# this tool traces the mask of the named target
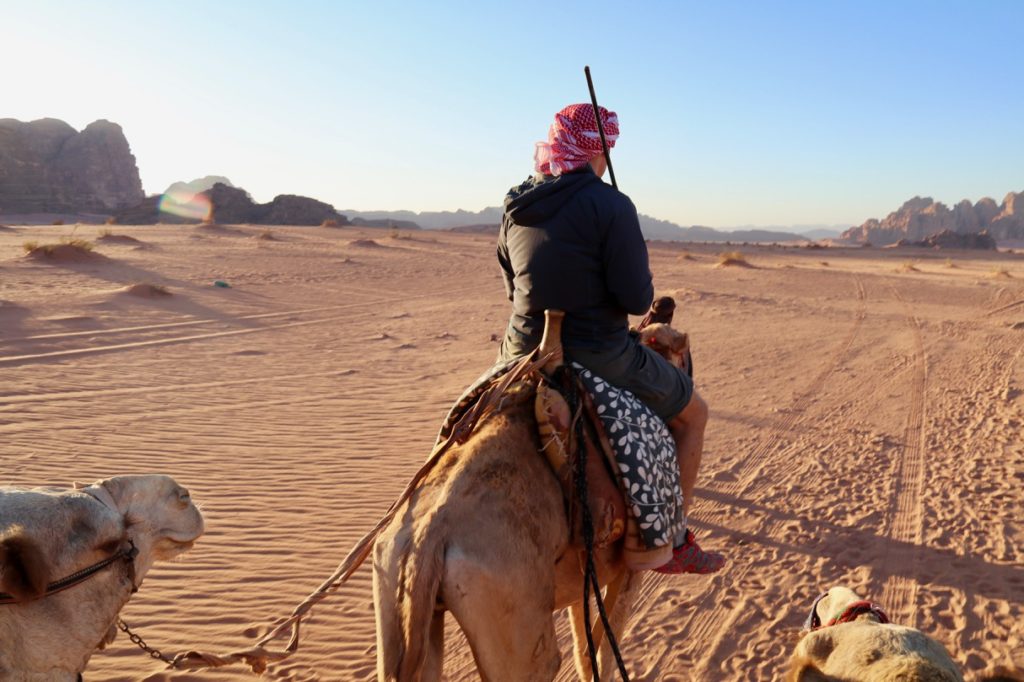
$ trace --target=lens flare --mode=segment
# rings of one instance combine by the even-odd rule
[[[183,218],[202,221],[209,220],[212,214],[212,204],[209,198],[205,194],[199,193],[194,194],[186,191],[171,191],[162,195],[159,204],[159,211],[168,213]]]

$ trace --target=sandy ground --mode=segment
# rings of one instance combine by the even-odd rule
[[[391,502],[428,452],[449,402],[492,361],[508,313],[489,235],[276,227],[265,240],[259,227],[113,227],[115,234],[136,238],[96,241],[97,258],[79,262],[35,260],[23,256],[23,241],[55,241],[72,227],[0,229],[0,484],[63,486],[124,473],[165,472],[189,487],[205,512],[208,532],[182,561],[157,566],[122,615],[151,644],[166,652],[201,647],[223,652],[245,644],[314,589]],[[712,408],[694,523],[705,545],[728,554],[730,563],[715,577],[646,577],[636,614],[620,639],[636,680],[778,680],[813,598],[830,585],[845,582],[882,605],[894,621],[919,627],[943,643],[967,671],[1024,660],[1024,447],[1019,436],[1024,408],[1024,259],[1013,254],[879,250],[741,248],[753,267],[715,268],[717,248],[651,243],[656,287],[680,301],[677,324],[691,332],[699,387]],[[265,674],[269,680],[363,680],[373,678],[375,649],[370,573],[365,567],[306,624],[301,652]],[[167,673],[121,636],[110,649],[93,655],[88,680],[252,680],[243,667],[203,673]],[[467,646],[449,618],[448,679],[476,678]],[[572,679],[565,621],[558,615],[564,655],[560,680]],[[166,287],[169,297],[124,289],[139,283]],[[96,240],[102,228],[83,226],[73,236]]]

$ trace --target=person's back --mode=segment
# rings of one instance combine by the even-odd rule
[[[628,314],[644,314],[653,300],[653,286],[649,270],[646,247],[631,200],[600,180],[589,165],[558,176],[534,176],[508,192],[497,252],[513,311],[502,352],[508,358],[524,355],[538,345],[543,329],[544,309],[560,309],[567,313],[561,341],[571,353],[575,349],[621,353],[627,344]]]
[[[628,314],[644,314],[653,301],[654,293],[647,252],[635,207],[627,197],[600,180],[608,165],[597,122],[599,117],[610,148],[618,137],[618,118],[613,112],[587,104],[573,104],[557,113],[546,142],[536,143],[535,176],[508,191],[497,251],[512,312],[497,360],[502,364],[526,355],[539,345],[543,331],[545,308],[565,311],[561,340],[568,357],[616,387],[630,391],[666,422],[676,442],[684,516],[688,515],[702,452],[708,406],[693,389],[692,378],[629,335]],[[724,556],[701,550],[689,529],[676,537],[672,560],[656,570],[665,573],[710,573],[724,566]]]

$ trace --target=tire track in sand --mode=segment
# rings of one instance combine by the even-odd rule
[[[804,417],[813,399],[843,362],[860,333],[867,315],[867,292],[861,277],[852,275],[858,306],[849,330],[825,366],[794,399],[784,416],[741,464],[736,472],[736,480],[721,485],[722,494],[740,497],[753,486],[761,482],[761,473],[766,465],[784,455],[790,449],[783,446],[786,434],[790,433]],[[689,597],[689,617],[676,628],[689,642],[701,642],[701,657],[688,657],[695,665],[690,678],[696,680],[715,679],[708,676],[708,667],[714,659],[714,655],[728,638],[737,619],[748,610],[748,603],[742,599],[736,599],[728,614],[722,615],[721,610],[712,608],[714,597],[720,586],[717,580],[705,581],[703,590]],[[666,577],[647,572],[638,590],[626,630],[635,623],[644,621],[657,602],[655,596],[666,589],[678,585],[679,577]],[[749,564],[729,567],[729,582],[734,585],[742,582],[752,568]],[[649,669],[656,676],[664,672],[662,668],[670,652],[664,647],[658,657],[651,662]],[[564,667],[558,679],[571,681],[575,672]],[[773,522],[766,518],[758,522],[764,532]],[[624,653],[629,645],[628,640],[622,642]],[[696,512],[705,505],[698,501]],[[682,673],[674,668],[673,673]]]
[[[5,343],[32,341],[53,341],[85,336],[95,337],[137,332],[145,332],[164,329],[213,324],[222,324],[243,321],[266,319],[342,309],[353,305],[350,303],[264,313],[259,313],[219,318],[197,318],[183,321],[124,327],[66,332],[58,332],[0,339]],[[397,293],[378,290],[366,291],[347,289],[342,293],[348,294],[353,293],[377,297],[383,295],[388,296],[397,295]]]
[[[310,320],[297,321],[274,325],[234,330],[203,333],[105,345],[87,346],[88,347],[12,356],[0,356],[0,366],[9,365],[21,365],[53,359],[91,355],[156,346],[161,346],[210,339],[257,333],[281,329],[323,324],[352,319],[350,314]],[[358,302],[334,307],[333,310],[338,310],[380,305],[393,302],[385,298]],[[404,296],[403,302],[418,299],[438,297],[438,291]],[[442,297],[478,291],[478,287],[467,287],[440,293]],[[377,314],[376,309],[366,314]]]
[[[925,396],[927,385],[927,356],[923,340],[922,323],[895,286],[889,285],[891,293],[904,305],[906,322],[913,334],[914,351],[912,356],[913,372],[911,379],[911,395],[903,433],[902,446],[886,522],[886,535],[897,543],[888,543],[881,568],[890,574],[881,593],[881,602],[895,616],[893,621],[915,626],[918,584],[912,578],[914,556],[911,549],[921,543],[923,515],[922,499],[925,477],[924,456],[926,437],[925,421],[926,415]],[[903,549],[893,549],[893,544],[897,544]]]

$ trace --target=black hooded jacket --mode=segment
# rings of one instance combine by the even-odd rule
[[[587,164],[582,169],[559,176],[534,176],[507,193],[497,250],[509,300],[513,302],[513,311],[506,334],[505,351],[519,356],[539,345],[544,325],[544,309],[552,308],[566,311],[562,339],[567,348],[577,347],[598,351],[624,350],[628,341],[628,314],[641,315],[648,310],[654,295],[646,245],[640,229],[636,209],[628,197],[602,181]]]

